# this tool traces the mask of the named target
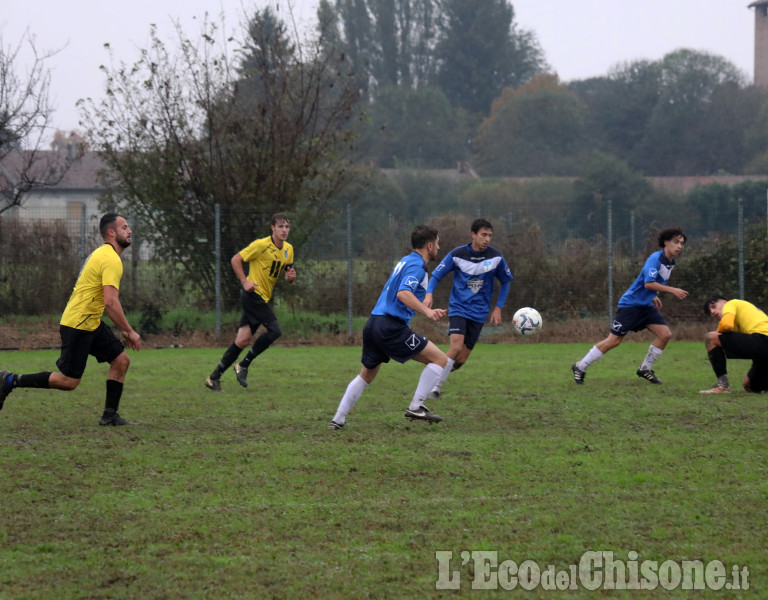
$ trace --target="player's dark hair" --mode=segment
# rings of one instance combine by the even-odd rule
[[[413,231],[411,237],[411,242],[412,248],[416,250],[424,248],[428,243],[437,241],[438,235],[438,231],[431,227],[424,225],[417,225]]]
[[[682,236],[684,243],[687,241],[687,237],[683,230],[679,228],[666,228],[659,233],[658,238],[658,246],[663,248],[666,242],[678,236]]]
[[[492,224],[486,219],[482,218],[478,218],[472,223],[471,230],[472,233],[478,233],[480,229],[489,229],[493,230]]]
[[[271,219],[271,225],[276,225],[280,222],[284,221],[290,224],[290,219],[286,213],[282,212],[278,212],[273,215]]]
[[[709,297],[706,301],[703,308],[705,315],[710,316],[710,310],[718,301],[723,300],[728,300],[720,294],[716,294]]]
[[[101,218],[99,228],[100,233],[102,238],[106,240],[107,236],[107,231],[115,228],[111,226],[113,226],[120,215],[117,213],[112,212],[104,214]]]

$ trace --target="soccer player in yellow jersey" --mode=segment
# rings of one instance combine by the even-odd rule
[[[257,338],[243,360],[233,366],[237,381],[242,387],[247,387],[247,373],[251,362],[283,334],[279,323],[269,304],[275,284],[283,273],[288,284],[294,282],[297,275],[293,266],[294,258],[293,247],[287,240],[290,230],[290,220],[285,213],[276,213],[271,220],[271,235],[254,241],[231,258],[231,265],[243,287],[240,298],[243,310],[235,340],[225,352],[220,362],[205,382],[205,386],[214,391],[221,391],[220,377],[225,370],[237,360],[241,351],[248,345],[259,326],[263,325],[266,331]],[[243,263],[248,263],[249,267],[247,276],[243,267]]]
[[[726,367],[727,358],[744,359],[752,359],[752,365],[743,382],[744,389],[749,392],[759,392],[768,390],[768,315],[749,302],[742,300],[728,300],[718,294],[709,298],[704,305],[705,313],[719,320],[717,331],[707,332],[705,341],[709,359],[717,378],[716,384],[710,388],[699,392],[703,394],[731,393]]]
[[[137,352],[141,346],[141,337],[128,323],[119,299],[119,287],[123,271],[121,254],[131,243],[131,230],[125,218],[115,213],[107,213],[100,220],[100,231],[105,243],[90,255],[82,268],[60,322],[61,352],[57,364],[60,372],[43,372],[25,375],[0,370],[0,410],[9,393],[16,388],[49,388],[68,391],[74,390],[80,383],[89,354],[99,361],[110,363],[107,377],[105,410],[98,424],[116,426],[133,425],[117,413],[123,389],[123,385],[130,361],[123,344],[100,318],[105,312],[120,331],[126,344]]]

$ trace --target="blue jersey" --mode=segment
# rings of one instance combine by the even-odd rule
[[[397,298],[398,291],[407,290],[412,292],[420,302],[424,300],[428,283],[427,266],[420,254],[414,252],[402,258],[395,267],[376,304],[371,315],[387,315],[401,319],[408,324],[416,312],[404,304]]]
[[[653,306],[653,300],[659,293],[644,287],[646,283],[655,282],[666,285],[670,277],[672,271],[675,265],[675,260],[668,260],[662,249],[649,256],[644,265],[641,272],[629,288],[620,299],[618,305],[620,307],[649,306]]]
[[[449,272],[453,272],[453,283],[449,300],[449,316],[458,316],[477,322],[485,322],[490,311],[494,285],[494,278],[498,278],[501,283],[497,305],[502,308],[513,276],[502,254],[490,245],[482,252],[475,252],[471,243],[456,248],[446,255],[435,270],[427,291],[433,293],[441,279]]]

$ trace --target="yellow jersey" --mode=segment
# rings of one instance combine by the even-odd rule
[[[105,308],[103,287],[108,285],[119,289],[123,268],[122,260],[111,244],[106,243],[91,253],[84,263],[66,307],[62,315],[60,324],[69,327],[86,331],[93,331],[98,328]]]
[[[292,245],[285,241],[280,249],[274,243],[271,236],[255,240],[239,253],[241,257],[249,266],[247,279],[257,285],[254,291],[258,294],[268,303],[271,298],[274,287],[280,275],[289,267],[293,265],[294,256]]]
[[[723,332],[735,331],[750,334],[756,333],[768,336],[768,316],[761,310],[749,302],[742,300],[730,300],[723,305],[722,312],[722,316],[718,326],[718,331]]]

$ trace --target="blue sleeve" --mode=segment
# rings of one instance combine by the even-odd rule
[[[452,253],[448,253],[434,270],[429,282],[427,290],[427,293],[433,293],[441,280],[448,272],[452,270],[454,264]]]
[[[499,308],[503,308],[510,288],[510,281],[506,281],[501,283],[496,304]]]
[[[661,265],[658,253],[654,253],[647,260],[643,268],[643,283],[645,284],[651,282],[657,282],[659,278],[659,269]]]
[[[397,292],[407,290],[416,294],[417,289],[421,284],[424,278],[425,272],[424,266],[413,263],[404,269]]]

